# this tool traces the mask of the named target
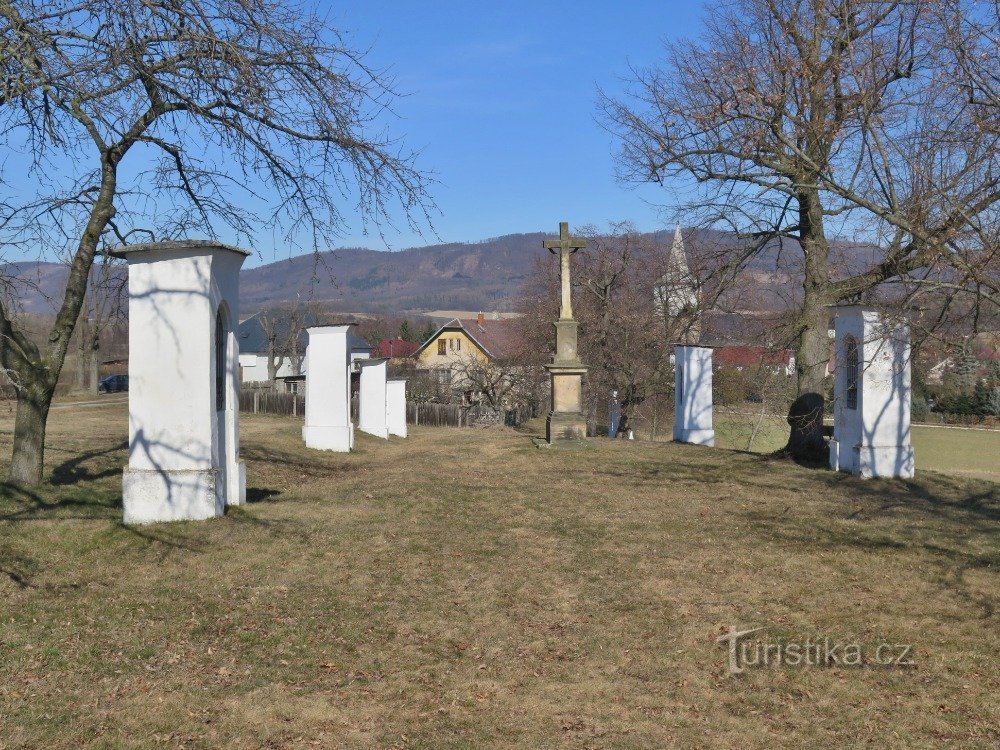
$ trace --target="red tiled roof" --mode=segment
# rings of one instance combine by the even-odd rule
[[[416,354],[428,346],[439,337],[441,333],[451,330],[462,330],[482,349],[492,358],[503,358],[511,355],[517,340],[517,330],[514,325],[516,321],[508,319],[496,319],[484,318],[480,324],[479,319],[462,319],[454,318],[443,325],[435,334],[416,350]]]
[[[789,364],[792,352],[788,349],[771,349],[761,346],[725,346],[716,348],[713,355],[714,364],[726,366],[756,366],[760,365],[785,366]]]
[[[511,355],[515,345],[517,333],[515,326],[516,321],[509,319],[493,319],[487,318],[480,324],[477,318],[471,319],[454,319],[449,325],[457,323],[494,358],[501,358]]]
[[[403,358],[412,356],[420,347],[421,345],[398,338],[396,339],[384,339],[378,342],[373,355],[376,358]]]

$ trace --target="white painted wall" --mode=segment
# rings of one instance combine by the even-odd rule
[[[864,477],[888,477],[911,478],[915,470],[915,457],[910,441],[911,386],[909,328],[904,324],[885,324],[877,310],[861,306],[853,305],[836,307],[835,326],[836,367],[834,391],[834,435],[830,445],[830,467]],[[850,335],[858,342],[859,359],[857,408],[850,408],[846,396],[848,374],[846,364],[845,343]]]
[[[308,329],[308,345],[306,361],[306,379],[305,424],[301,433],[308,448],[346,452],[353,448],[353,426],[350,416],[350,354],[348,350],[348,335],[351,325],[312,327]]]
[[[240,352],[239,361],[242,368],[242,383],[267,382],[268,378],[266,354],[249,352]],[[281,367],[277,369],[276,378],[284,378],[296,375],[287,357]],[[368,359],[370,355],[366,352],[358,352],[352,351],[350,360],[352,365],[362,360]],[[302,373],[307,373],[308,369],[308,350],[303,358]]]
[[[389,435],[387,421],[387,367],[388,359],[368,359],[360,362],[361,369],[360,380],[359,407],[359,429],[375,436],[387,439]]]
[[[674,349],[675,359],[675,424],[672,438],[676,441],[696,444],[714,446],[713,411],[713,393],[712,348],[696,346],[676,345]]]
[[[189,241],[130,246],[118,252],[128,261],[130,376],[129,407],[129,464],[123,475],[124,521],[130,523],[198,519],[221,515],[227,505],[239,504],[245,500],[245,471],[239,456],[238,389],[238,350],[235,333],[239,298],[239,270],[248,252],[213,243]],[[216,363],[215,348],[216,312],[222,307],[226,319],[223,409],[216,409]]]
[[[406,379],[394,379],[386,382],[387,392],[386,402],[387,418],[387,429],[389,434],[407,438],[406,405]]]
[[[240,364],[242,368],[242,382],[246,383],[257,382],[264,382],[268,381],[267,360],[266,354],[254,353],[240,353]],[[286,357],[283,363],[276,373],[276,377],[281,378],[289,377],[296,374],[291,365],[290,359]],[[303,360],[302,371],[306,369],[305,360]]]

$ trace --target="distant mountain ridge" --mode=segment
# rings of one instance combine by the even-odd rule
[[[548,256],[542,248],[545,232],[509,234],[478,242],[446,243],[395,251],[379,251],[362,248],[343,248],[317,254],[307,253],[241,271],[241,316],[246,316],[264,307],[296,301],[316,301],[331,312],[384,313],[413,313],[440,309],[507,311],[532,270],[535,259]],[[17,294],[23,311],[42,315],[53,314],[61,302],[67,271],[62,263],[20,262],[0,265],[0,278],[18,277]],[[777,250],[768,251],[752,261],[748,270],[764,286],[788,285],[788,275],[774,273]],[[650,233],[662,242],[670,242],[673,230]],[[712,232],[713,240],[726,242],[726,234]],[[695,230],[684,230],[686,240]]]
[[[401,313],[439,309],[482,310],[505,310],[531,272],[533,259],[542,255],[543,232],[508,235],[477,242],[440,244],[395,251],[379,251],[363,248],[342,248],[317,254],[309,253],[279,260],[241,271],[241,316],[245,316],[267,306],[295,301],[317,301],[332,312]],[[14,287],[22,310],[31,314],[52,315],[59,307],[67,274],[66,265],[46,262],[18,262],[0,265],[0,277],[18,279]]]
[[[241,306],[249,310],[298,298],[315,300],[331,310],[346,312],[405,312],[438,309],[505,309],[531,272],[533,259],[541,254],[543,232],[509,235],[474,243],[448,243],[395,251],[377,251],[366,249],[340,249],[315,255],[309,254],[278,261],[244,271],[241,276]]]

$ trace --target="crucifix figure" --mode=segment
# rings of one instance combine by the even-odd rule
[[[561,298],[560,320],[569,320],[573,318],[571,299],[570,255],[587,245],[585,239],[572,237],[569,235],[568,222],[560,222],[560,234],[558,240],[545,240],[542,245],[552,253],[559,251],[560,256]]]

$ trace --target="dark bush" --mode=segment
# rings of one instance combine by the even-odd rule
[[[925,422],[928,418],[930,414],[930,406],[925,398],[921,396],[913,398],[911,405],[911,420],[915,422]]]

